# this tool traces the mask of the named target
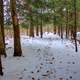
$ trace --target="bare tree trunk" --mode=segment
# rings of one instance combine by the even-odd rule
[[[42,24],[43,26],[42,15],[42,8],[41,11],[41,22],[40,27],[40,31],[41,39],[43,36],[43,31]]]
[[[36,29],[36,35],[39,36],[39,28],[37,24]]]
[[[61,24],[61,39],[63,39],[63,29]]]
[[[73,40],[74,35],[72,34],[74,34],[73,25],[71,28],[71,39]]]
[[[56,34],[56,30],[55,19],[55,15],[53,18],[53,26],[54,26],[53,30],[54,34]]]
[[[0,0],[0,35],[1,41],[0,39],[1,47],[2,56],[3,54],[6,58],[7,54],[6,56],[5,46],[5,42],[4,31],[4,17],[3,13],[4,15],[3,11],[4,13],[3,8],[3,0]]]
[[[27,27],[26,32],[27,30],[27,37],[29,34],[28,28]]]
[[[4,27],[4,11],[3,6],[4,8],[3,4],[3,0],[0,0],[0,13],[1,25],[1,31],[3,36],[4,46],[5,44],[5,40]]]
[[[11,9],[11,13],[13,25],[14,35],[14,56],[21,56],[22,54],[21,46],[20,39],[20,32],[18,20],[16,12],[16,0],[10,0]]]
[[[36,28],[36,35],[39,36],[39,30],[38,21],[38,17],[37,15],[37,19]]]
[[[49,34],[49,26],[47,24],[47,31]]]
[[[40,27],[40,31],[41,39],[43,36],[43,29],[41,25]]]
[[[2,65],[1,58],[1,54],[0,56],[0,75],[3,76]],[[1,53],[1,52],[0,51],[0,53]]]
[[[34,37],[34,31],[33,20],[32,14],[31,12],[30,19],[30,37]]]
[[[68,33],[69,35],[68,31],[69,33],[68,29],[69,31],[68,26],[68,9],[66,9],[66,37],[68,40]]]
[[[42,15],[41,18],[41,22],[40,27],[40,31],[41,39],[43,37],[43,33],[42,22]]]
[[[77,28],[77,23],[76,18],[77,20],[76,9],[76,0],[74,0],[74,34],[75,46],[75,51],[77,52],[78,51],[77,44],[76,36]]]
[[[54,34],[56,34],[56,26],[54,26]]]
[[[63,39],[63,24],[61,22],[60,26],[61,30],[60,28],[61,32],[61,39]],[[61,18],[63,18],[63,10],[62,12],[63,7],[61,7],[61,11],[60,15],[61,13]]]
[[[60,26],[58,26],[58,34],[60,37]]]
[[[0,29],[0,75],[3,75],[2,68],[1,57],[2,53],[3,55],[5,51],[3,41],[1,29],[1,26]]]

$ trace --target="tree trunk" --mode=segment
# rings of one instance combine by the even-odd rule
[[[56,26],[54,24],[54,34],[56,34]]]
[[[28,28],[26,29],[27,37],[29,35]]]
[[[1,25],[0,28],[0,75],[3,75],[2,69],[1,56],[1,55],[5,53],[5,51],[3,41],[1,29]]]
[[[73,26],[72,25],[70,30],[71,36],[72,41],[74,38],[74,34],[73,36],[74,32]]]
[[[68,29],[69,31],[68,26],[68,9],[66,9],[66,37],[68,40]]]
[[[33,20],[32,13],[30,12],[31,13],[30,18],[30,37],[34,37],[34,31]]]
[[[41,19],[40,30],[41,39],[43,37],[43,33],[42,22],[42,17]]]
[[[61,28],[61,39],[63,39],[63,31],[62,24],[60,28]]]
[[[60,37],[60,26],[58,26],[58,34]]]
[[[3,38],[4,44],[5,46],[5,40],[4,27],[4,11],[3,6],[4,8],[3,4],[3,0],[0,0],[0,13],[1,25],[1,30],[3,37],[2,35]]]
[[[74,34],[75,46],[75,51],[77,52],[78,51],[77,44],[76,36],[77,28],[77,23],[76,19],[77,21],[76,9],[76,0],[74,0]]]
[[[43,36],[43,29],[41,24],[40,26],[40,31],[41,39]]]
[[[42,21],[42,8],[41,11],[41,22],[40,27],[40,31],[41,39],[43,36],[43,31],[42,24],[43,26]]]
[[[3,8],[3,0],[0,0],[0,39],[1,37],[0,41],[1,45],[0,43],[1,47],[1,52],[3,53],[0,53],[6,57],[7,56],[5,50],[5,43],[4,30],[4,17],[3,13],[4,15],[3,11],[4,13]]]
[[[3,76],[2,65],[1,58],[1,54],[0,56],[0,75]],[[1,52],[0,51],[0,53],[1,53]]]
[[[61,39],[63,39],[63,24],[61,22],[60,26],[61,30],[60,28],[61,32]],[[61,18],[63,18],[63,14],[62,7],[61,8],[61,12],[60,15],[61,13]]]
[[[39,36],[39,32],[38,21],[38,17],[37,15],[37,19],[36,28],[36,36]]]
[[[36,36],[39,36],[39,29],[37,24],[36,29]]]
[[[16,0],[10,0],[11,12],[12,20],[13,24],[14,36],[14,56],[21,56],[22,54],[21,46],[20,41],[20,32],[18,20],[16,12]]]

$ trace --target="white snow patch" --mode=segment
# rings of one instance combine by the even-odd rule
[[[8,43],[6,52],[7,52],[8,56],[7,58],[3,58],[2,56],[2,60],[3,66],[4,75],[2,78],[0,75],[0,80],[80,80],[80,47],[78,47],[78,51],[79,50],[76,54],[74,47],[75,48],[73,44],[68,40],[61,40],[58,35],[54,35],[53,33],[46,33],[48,32],[44,33],[43,37],[42,39],[38,37],[34,38],[30,38],[27,36],[22,35],[21,38],[21,43],[22,47],[23,55],[22,57],[17,57],[15,58],[11,55],[13,55],[13,39],[9,39],[5,41]],[[11,48],[7,48],[9,47],[11,47]]]

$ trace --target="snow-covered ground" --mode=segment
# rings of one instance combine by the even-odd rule
[[[80,40],[80,32],[77,32],[77,39]]]
[[[23,55],[22,57],[16,57],[18,58],[13,57],[13,40],[9,38],[9,39],[5,41],[9,44],[6,46],[6,50],[8,57],[5,59],[3,56],[2,59],[4,75],[2,78],[0,75],[0,80],[80,80],[80,45],[78,45],[78,50],[77,54],[75,51],[75,47],[71,41],[64,39],[65,40],[61,40],[59,37],[59,36],[51,34],[53,33],[46,34],[48,33],[45,33],[43,39],[42,39],[38,37],[34,38],[30,38],[26,36],[21,36],[21,40]]]

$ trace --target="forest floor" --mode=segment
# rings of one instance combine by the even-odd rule
[[[78,50],[77,54],[75,51],[75,47],[74,44],[70,41],[65,39],[63,40],[62,41],[58,35],[53,35],[52,33],[46,34],[48,33],[44,33],[44,35],[42,39],[38,37],[33,38],[29,38],[28,36],[23,35],[21,36],[21,40],[23,55],[22,57],[13,57],[13,40],[12,38],[6,39],[6,43],[8,43],[7,47],[6,45],[7,58],[2,57],[2,61],[3,67],[4,75],[2,78],[0,75],[0,80],[80,80],[80,46],[78,43]]]

